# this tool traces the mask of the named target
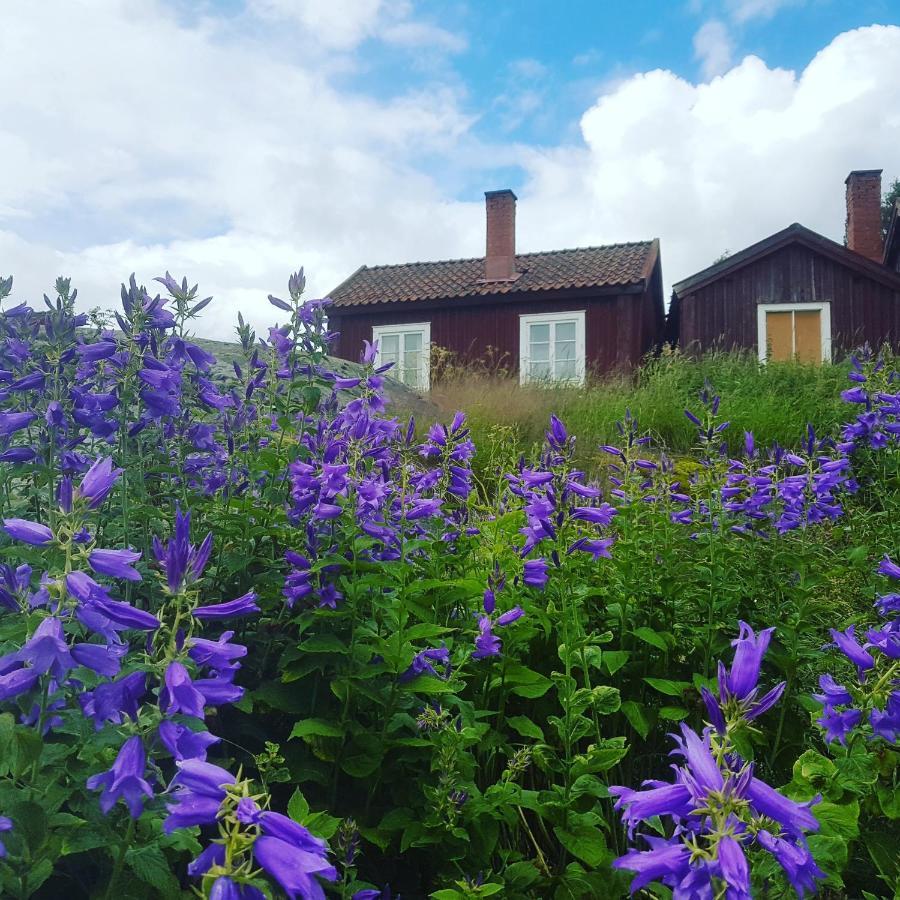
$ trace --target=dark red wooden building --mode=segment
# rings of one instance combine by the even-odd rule
[[[900,275],[897,262],[889,254],[900,255],[900,248],[884,247],[881,228],[881,170],[852,171],[846,181],[847,214],[846,247],[796,223],[775,234],[674,285],[667,326],[667,337],[689,350],[722,349],[755,349],[762,360],[798,358],[803,361],[825,361],[867,343],[876,348],[885,342],[896,348],[900,342]]]
[[[486,193],[487,230],[486,255],[480,258],[362,267],[330,293],[329,328],[341,332],[333,352],[339,357],[358,360],[364,340],[379,341],[379,362],[395,362],[394,376],[411,385],[427,389],[430,383],[429,356],[431,346],[440,346],[471,362],[490,353],[519,374],[521,380],[583,383],[586,373],[631,367],[662,342],[664,320],[659,240],[526,254],[515,254],[516,196],[510,189]]]

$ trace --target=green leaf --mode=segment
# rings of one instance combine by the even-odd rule
[[[356,778],[365,778],[371,775],[380,767],[384,754],[384,747],[380,739],[374,735],[367,735],[361,734],[352,740],[341,762],[342,769],[348,774]]]
[[[866,833],[864,843],[873,862],[885,883],[894,891],[900,886],[897,881],[900,877],[900,842],[896,834],[871,830]]]
[[[630,655],[630,651],[626,651],[618,650],[614,651],[610,650],[603,651],[602,660],[603,664],[610,675],[614,674],[626,664]]]
[[[826,835],[836,835],[848,842],[856,839],[859,834],[858,820],[859,816],[859,803],[855,800],[838,804],[823,800],[811,808],[812,813],[822,826],[822,833]]]
[[[512,693],[528,699],[535,699],[544,695],[552,685],[551,679],[517,662],[512,662],[507,664],[504,678]]]
[[[32,855],[36,855],[47,835],[47,817],[43,807],[34,801],[22,800],[12,804],[6,814],[14,823],[16,828],[23,836]]]
[[[689,682],[658,678],[645,677],[643,680],[656,690],[669,696],[682,696],[685,690],[691,686]]]
[[[47,858],[42,858],[30,867],[27,876],[27,883],[29,895],[37,891],[53,872],[54,866],[52,861]]]
[[[624,738],[607,739],[602,745],[591,745],[584,754],[575,755],[571,769],[572,775],[576,778],[583,774],[591,774],[605,771],[611,768],[627,755],[628,751]]]
[[[896,819],[900,818],[900,792],[885,784],[879,783],[876,789],[876,794],[882,811],[885,816],[890,819]]]
[[[287,811],[290,818],[299,823],[303,823],[309,812],[309,804],[301,791],[298,787],[294,792],[289,801],[287,807]]]
[[[519,734],[525,737],[529,737],[539,741],[544,741],[544,735],[542,729],[530,719],[524,716],[514,716],[506,719],[506,723],[511,727]]]
[[[591,705],[594,711],[599,715],[608,715],[618,711],[621,705],[620,693],[618,689],[610,686],[597,686],[591,689],[590,695]]]
[[[172,869],[164,854],[158,846],[152,844],[147,846],[132,847],[127,850],[125,857],[126,863],[139,879],[159,891],[159,896],[176,898],[181,896],[179,884],[172,873]]]
[[[559,826],[554,827],[554,832],[562,845],[575,857],[592,868],[596,868],[600,866],[612,856],[606,845],[603,833],[596,827],[588,825],[576,825],[569,829]]]
[[[403,632],[403,636],[406,641],[411,641],[427,639],[439,637],[448,633],[453,630],[436,624],[422,623],[413,626]]]
[[[309,653],[338,653],[343,654],[347,652],[347,646],[334,634],[326,633],[314,635],[302,642],[299,646],[299,650]]]
[[[644,706],[634,701],[630,700],[622,703],[621,710],[623,714],[631,726],[645,741],[651,729],[651,724],[645,715]]]
[[[793,766],[793,773],[795,778],[807,781],[815,786],[823,784],[832,778],[836,770],[834,762],[823,755],[813,750],[807,750],[796,760]]]
[[[509,886],[519,890],[524,890],[537,881],[540,876],[540,872],[532,862],[527,860],[510,864],[504,870],[502,874],[505,882]]]
[[[570,790],[570,794],[574,798],[584,795],[588,795],[600,799],[607,799],[610,795],[607,786],[595,776],[586,774],[578,776],[572,784]]]
[[[690,714],[689,710],[682,707],[672,706],[664,706],[659,709],[659,716],[662,718],[673,721],[680,721],[684,719]]]
[[[296,723],[293,727],[289,738],[305,738],[311,736],[330,738],[339,738],[343,737],[343,731],[337,724],[320,719],[307,719]]]
[[[869,793],[873,784],[878,780],[878,774],[875,755],[864,749],[861,751],[836,760],[836,781],[845,790],[861,796]]]
[[[308,814],[303,823],[306,827],[316,835],[327,840],[331,839],[337,831],[342,820],[323,811]]]
[[[459,689],[459,682],[455,681],[447,681],[439,677],[427,674],[421,674],[403,685],[402,690],[406,692],[429,695],[436,695],[456,693]]]
[[[654,647],[663,651],[668,651],[668,645],[662,634],[646,626],[643,626],[636,629],[632,632],[635,636]]]

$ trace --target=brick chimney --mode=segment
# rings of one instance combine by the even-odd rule
[[[848,248],[876,262],[883,262],[883,241],[881,227],[881,169],[851,171],[846,180],[846,238]]]
[[[515,268],[515,217],[517,197],[511,189],[485,192],[486,208],[486,249],[484,281],[512,281],[518,277]]]

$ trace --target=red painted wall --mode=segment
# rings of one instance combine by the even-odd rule
[[[831,302],[832,345],[834,352],[851,351],[866,341],[875,348],[886,341],[896,347],[900,344],[900,292],[802,244],[791,244],[738,269],[723,274],[708,284],[679,298],[676,311],[679,343],[684,348],[706,349],[712,347],[757,349],[757,303]]]
[[[340,331],[340,337],[332,350],[337,357],[358,360],[364,340],[372,340],[372,326],[430,321],[432,343],[452,351],[464,358],[473,359],[484,356],[489,346],[505,356],[507,367],[518,373],[519,351],[519,316],[524,314],[586,310],[585,346],[588,370],[601,372],[634,366],[661,341],[663,324],[661,276],[658,263],[647,290],[643,292],[599,295],[588,290],[561,292],[559,296],[527,299],[506,294],[498,298],[478,298],[477,303],[455,300],[424,304],[400,304],[329,310],[330,329]]]

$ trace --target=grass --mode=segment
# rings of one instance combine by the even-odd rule
[[[721,398],[721,410],[731,423],[728,433],[731,448],[737,450],[743,443],[744,431],[752,431],[759,445],[798,446],[809,422],[818,433],[834,435],[841,424],[849,418],[849,408],[839,397],[847,385],[848,364],[808,365],[797,363],[760,364],[753,354],[714,352],[698,359],[669,351],[632,374],[592,378],[586,387],[520,386],[516,378],[501,371],[468,372],[445,365],[441,380],[432,387],[430,398],[447,418],[459,408],[467,413],[477,447],[486,448],[501,440],[507,452],[523,452],[542,440],[551,413],[557,414],[578,439],[580,464],[591,469],[596,465],[598,444],[617,444],[616,424],[629,408],[642,429],[673,454],[689,452],[696,433],[684,414],[684,408],[697,408],[697,395],[707,381]]]

